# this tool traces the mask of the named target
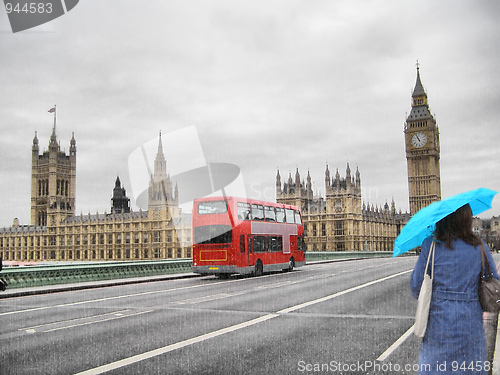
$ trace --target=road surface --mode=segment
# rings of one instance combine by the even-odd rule
[[[0,374],[79,374],[320,374],[415,374],[420,340],[411,334],[416,303],[410,295],[409,279],[417,257],[401,257],[393,259],[385,258],[311,264],[291,272],[266,274],[261,277],[232,277],[227,280],[205,277],[12,298],[0,300]]]

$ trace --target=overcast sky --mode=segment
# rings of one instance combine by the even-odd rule
[[[394,199],[398,209],[409,210],[407,175],[403,130],[416,78],[416,60],[420,62],[420,72],[431,110],[440,128],[442,197],[483,186],[499,191],[500,89],[500,1],[480,1],[352,1],[186,1],[83,0],[68,14],[39,27],[13,34],[4,9],[0,9],[0,145],[1,195],[0,226],[10,226],[16,216],[22,225],[30,222],[31,145],[36,130],[42,149],[47,148],[54,118],[47,111],[57,103],[57,135],[62,149],[68,150],[72,131],[77,143],[77,214],[110,211],[110,201],[117,174],[133,199],[127,160],[136,148],[156,138],[161,129],[165,142],[169,132],[195,126],[207,162],[228,163],[239,165],[248,196],[273,200],[277,167],[284,181],[298,167],[304,180],[310,171],[315,192],[323,191],[325,165],[344,176],[347,163],[360,170],[364,202],[380,206]],[[494,207],[482,216],[500,215],[500,197],[495,198]]]

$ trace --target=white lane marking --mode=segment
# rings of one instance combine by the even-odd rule
[[[205,334],[160,348],[114,362],[81,372],[74,375],[95,375],[120,368],[132,364],[160,355],[203,341],[228,333],[254,325],[277,317],[295,310],[331,299],[393,278],[411,272],[411,270],[401,272],[350,288],[334,294],[278,311],[277,313],[273,313],[228,327]]]
[[[406,332],[383,353],[375,360],[379,361],[383,361],[391,355],[413,332],[414,326],[413,324]]]
[[[130,311],[130,309],[126,309],[128,310],[123,310],[112,312],[101,314],[93,315],[85,317],[77,318],[66,320],[59,321],[32,326],[17,329],[20,331],[33,329],[43,327],[71,322],[79,321],[83,320],[87,320],[100,317],[105,316],[123,313],[124,312]]]
[[[222,335],[269,320],[278,316],[277,314],[267,314],[267,315],[244,322],[199,336],[176,343],[160,348],[124,359],[95,368],[84,371],[75,375],[94,375],[117,369],[135,363],[185,347],[196,343]]]
[[[363,288],[369,286],[382,282],[401,275],[411,272],[413,270],[409,270],[401,272],[392,275],[363,284],[342,291],[314,300],[310,301],[281,310],[276,313],[283,314],[288,313],[296,310],[316,304],[322,302],[338,297],[343,295]]]
[[[279,287],[291,285],[301,282],[302,281],[295,281],[289,280],[291,281],[287,281],[279,283],[271,284],[267,284],[257,287],[257,289],[266,289],[279,288]]]
[[[177,301],[170,302],[170,303],[177,304],[194,304],[199,303],[216,300],[228,298],[235,296],[238,296],[246,293],[246,291],[242,292],[234,293],[222,293],[218,294],[199,297],[186,299]]]
[[[70,325],[46,330],[42,331],[44,332],[51,332],[60,330],[65,329],[88,325],[108,321],[125,318],[126,317],[128,317],[140,315],[152,312],[155,310],[149,310],[147,311],[142,311],[135,313],[124,315],[111,317],[106,319],[102,319],[94,321],[87,322]]]
[[[372,266],[361,267],[363,268],[358,268],[343,270],[337,273],[327,274],[323,274],[307,277],[310,279],[318,279],[327,278],[340,275],[340,274],[356,272],[359,272],[367,269],[376,268],[383,266],[384,265],[370,265]]]
[[[333,277],[339,275],[337,274],[320,274],[322,275],[313,276],[309,276],[308,279],[316,280],[321,279]]]

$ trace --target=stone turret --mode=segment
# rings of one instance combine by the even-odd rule
[[[118,176],[115,182],[115,186],[113,190],[111,213],[130,213],[130,199],[126,195],[126,189],[121,186],[121,182]]]

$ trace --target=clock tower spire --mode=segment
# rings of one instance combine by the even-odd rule
[[[405,138],[408,177],[410,212],[412,215],[422,208],[433,202],[441,199],[440,170],[440,156],[439,131],[436,121],[430,112],[426,94],[421,81],[419,69],[420,67],[417,60],[417,77],[414,89],[412,95],[412,107],[409,116],[407,117],[404,130]]]

